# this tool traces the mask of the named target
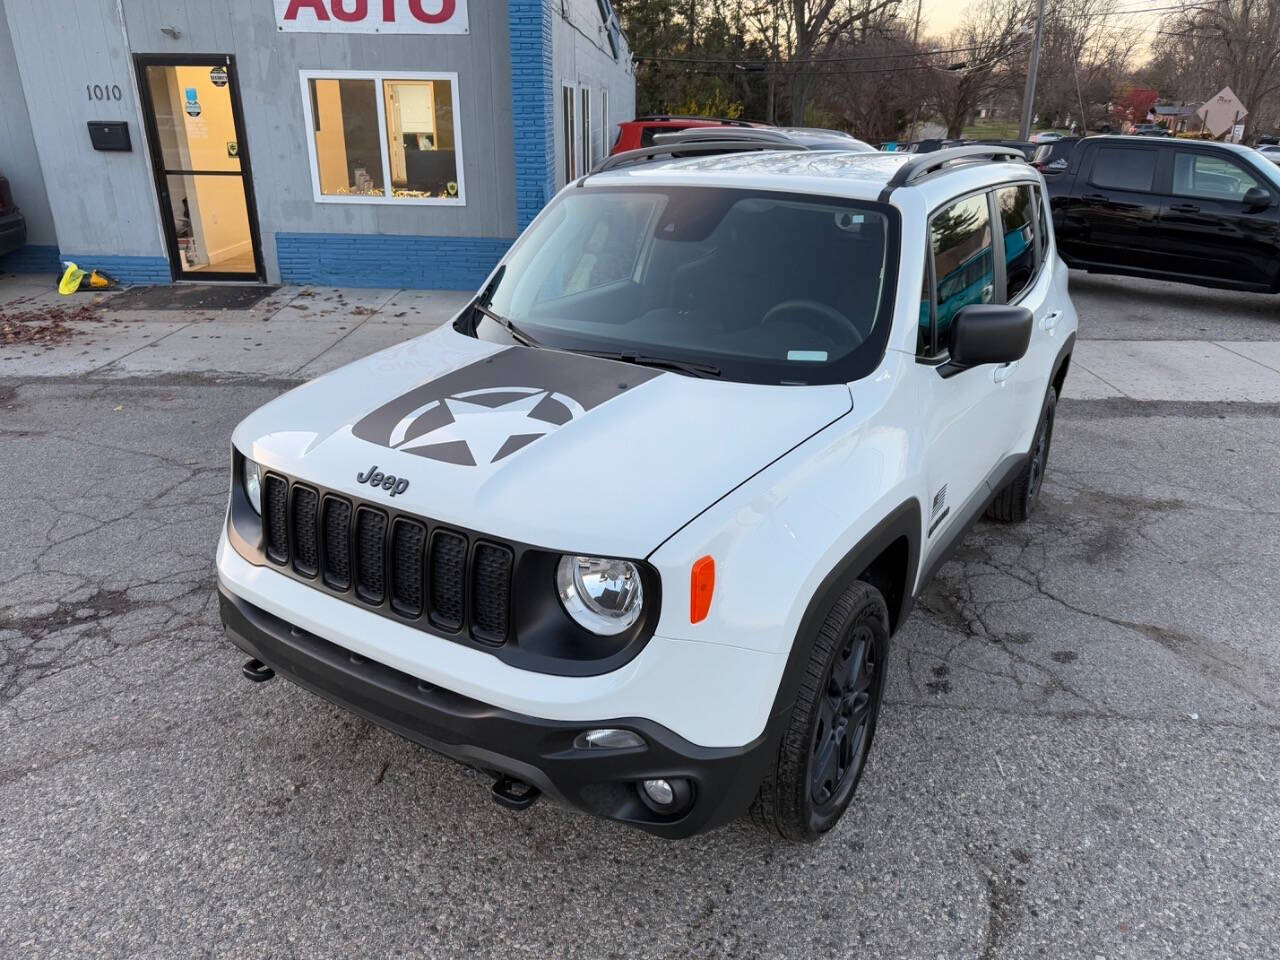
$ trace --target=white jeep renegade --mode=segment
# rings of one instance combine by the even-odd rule
[[[1077,324],[1037,172],[1004,147],[965,147],[924,155],[799,150],[781,144],[701,141],[621,154],[562,191],[517,241],[476,298],[448,325],[300,386],[247,417],[234,432],[230,512],[217,554],[222,619],[229,638],[252,657],[243,670],[253,680],[283,676],[403,736],[493,775],[495,800],[520,809],[541,795],[667,837],[685,837],[747,813],[787,839],[812,840],[833,826],[851,801],[873,737],[885,683],[890,635],[974,519],[1024,520],[1036,505]]]

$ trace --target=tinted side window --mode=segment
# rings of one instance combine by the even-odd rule
[[[994,258],[990,217],[986,193],[963,199],[935,214],[930,223],[930,243],[934,261],[936,313],[930,353],[940,353],[948,342],[950,326],[955,314],[965,305],[991,302],[994,295]]]
[[[1126,190],[1151,191],[1154,182],[1157,154],[1154,150],[1114,147],[1100,147],[1095,158],[1090,181],[1095,186]]]
[[[681,126],[668,125],[666,126],[644,126],[641,130],[641,146],[645,147],[654,146],[656,135],[679,132],[688,128]]]
[[[1173,193],[1182,196],[1228,201],[1241,201],[1248,190],[1260,185],[1256,177],[1235,162],[1227,158],[1203,153],[1179,152],[1175,154],[1173,180]]]
[[[1037,263],[1035,229],[1036,210],[1031,186],[1025,184],[1001,188],[996,194],[999,208],[1004,242],[1007,284],[1007,302],[1014,302],[1034,281]]]

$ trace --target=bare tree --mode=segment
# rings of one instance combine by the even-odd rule
[[[831,48],[831,55],[844,58],[814,77],[813,99],[843,127],[861,138],[870,140],[895,139],[907,128],[920,102],[919,77],[924,65],[911,36],[911,22],[902,22],[893,27],[887,26],[861,43],[852,42],[837,44]]]
[[[1109,102],[1112,93],[1127,74],[1141,35],[1124,22],[1116,0],[1056,0],[1046,17],[1041,64],[1035,105],[1040,115],[1057,118],[1072,115],[1079,117],[1082,128],[1089,127],[1090,105]]]
[[[770,50],[774,72],[770,77],[771,91],[779,77],[785,78],[790,98],[789,114],[792,124],[802,124],[814,79],[823,69],[822,58],[829,55],[832,48],[853,36],[864,41],[876,24],[894,16],[901,0],[760,0],[750,15],[755,28]]]
[[[947,128],[949,137],[958,137],[979,107],[1012,82],[1018,70],[1010,61],[1030,43],[1030,14],[1027,0],[976,0],[966,10],[960,26],[939,46],[954,52],[945,54],[950,63],[935,63],[935,68],[924,73],[925,85],[930,103]]]
[[[1184,90],[1196,90],[1191,96],[1201,99],[1211,96],[1223,86],[1229,86],[1250,111],[1245,120],[1245,138],[1250,140],[1259,126],[1273,124],[1280,87],[1280,0],[1186,0],[1182,9],[1166,17],[1162,26],[1162,39],[1170,45],[1166,55]]]

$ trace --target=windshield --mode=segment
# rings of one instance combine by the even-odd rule
[[[897,216],[885,205],[822,197],[717,188],[586,188],[564,192],[515,246],[490,292],[488,308],[545,346],[561,349],[625,354],[712,366],[726,379],[765,383],[837,383],[863,377],[878,365],[887,341],[897,253]],[[494,320],[481,319],[477,331],[488,338],[507,336]]]

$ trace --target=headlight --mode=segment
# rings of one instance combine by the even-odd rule
[[[639,568],[631,562],[615,559],[565,555],[559,561],[556,577],[559,596],[565,609],[578,624],[593,633],[604,636],[612,636],[622,633],[635,624],[641,613],[643,602],[643,590]]]
[[[260,469],[258,464],[244,456],[243,461],[243,486],[249,501],[255,512],[261,515],[261,488]]]

